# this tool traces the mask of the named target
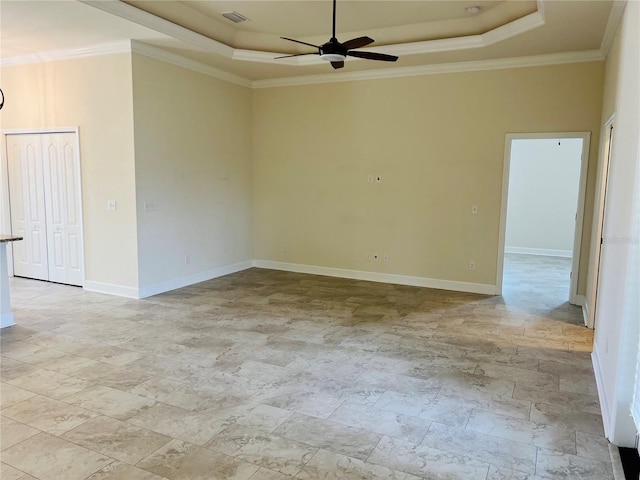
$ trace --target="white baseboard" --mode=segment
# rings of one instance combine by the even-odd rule
[[[572,258],[573,254],[572,250],[567,250],[545,249],[535,248],[519,247],[505,246],[505,253],[524,254],[532,255],[551,256]]]
[[[604,383],[604,379],[598,353],[598,345],[594,343],[593,353],[591,354],[593,368],[597,387],[598,396],[600,403],[602,418],[604,427],[605,437],[610,439],[612,433],[612,420],[610,402],[607,396],[607,392]]]
[[[496,286],[494,285],[455,281],[391,274],[326,267],[311,265],[289,263],[264,260],[253,260],[253,266],[260,268],[328,276],[361,280],[431,288],[481,294],[490,295],[496,295]]]
[[[15,323],[13,313],[12,314],[11,312],[0,315],[0,329],[3,328],[11,326],[16,324]]]
[[[85,281],[84,288],[85,290],[93,292],[106,294],[137,299],[138,297],[138,288],[100,282],[90,281]]]
[[[254,263],[250,260],[245,261],[201,272],[187,276],[174,279],[164,282],[143,287],[138,289],[138,298],[144,298],[162,293],[184,287],[223,276],[251,268]]]

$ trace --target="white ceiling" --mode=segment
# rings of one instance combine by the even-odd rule
[[[363,50],[399,55],[399,62],[391,63],[348,59],[344,69],[335,71],[316,55],[274,61],[276,54],[313,52],[312,48],[281,40],[279,36],[288,36],[318,45],[327,41],[331,35],[331,0],[276,1],[272,0],[235,1],[107,0],[65,0],[31,1],[1,0],[0,5],[0,60],[6,65],[82,52],[99,51],[105,47],[133,39],[135,49],[153,56],[162,57],[216,71],[226,72],[239,80],[263,82],[320,75],[324,78],[345,78],[350,75],[443,66],[462,63],[495,61],[526,57],[547,57],[550,62],[594,57],[605,48],[621,9],[618,2],[590,0],[500,0],[392,1],[338,0],[337,36],[342,42],[365,34],[377,41]],[[224,11],[236,10],[250,19],[246,22],[235,24],[219,15]],[[480,13],[470,14],[464,10],[473,4],[480,7]]]

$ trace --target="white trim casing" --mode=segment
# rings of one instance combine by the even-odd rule
[[[600,402],[602,418],[604,429],[605,437],[609,438],[612,432],[613,425],[612,424],[612,419],[610,415],[611,410],[610,405],[611,402],[608,397],[606,389],[604,387],[604,378],[599,359],[597,344],[594,344],[594,349],[591,357],[598,394],[598,398]]]
[[[603,232],[603,225],[606,190],[607,188],[611,146],[613,143],[615,132],[615,113],[605,122],[601,131],[600,148],[593,207],[593,212],[591,240],[590,263],[588,267],[589,277],[587,280],[586,302],[588,315],[585,320],[585,325],[589,328],[595,328],[596,301],[601,251],[601,246],[600,242]]]
[[[337,268],[312,265],[289,263],[265,260],[253,260],[253,266],[259,268],[278,270],[292,272],[327,276],[395,284],[421,287],[489,295],[495,295],[496,289],[495,285],[472,283],[422,277],[409,276],[374,272],[352,270]]]

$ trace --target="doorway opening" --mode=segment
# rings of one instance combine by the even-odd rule
[[[589,132],[570,133],[510,134],[506,136],[497,278],[497,293],[501,295],[525,291],[533,301],[552,309],[567,303],[581,306],[585,298],[577,294],[580,261],[585,191],[590,136]]]

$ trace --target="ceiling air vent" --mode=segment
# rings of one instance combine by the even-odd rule
[[[230,12],[223,12],[222,15],[223,16],[229,20],[235,23],[240,23],[250,19],[237,12],[233,11]]]

